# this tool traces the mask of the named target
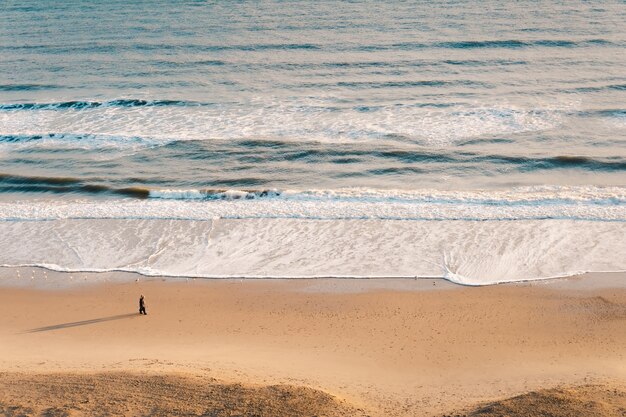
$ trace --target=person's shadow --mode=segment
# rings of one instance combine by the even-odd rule
[[[48,326],[31,329],[27,330],[26,333],[33,333],[50,331],[63,329],[94,324],[109,321],[119,320],[134,317],[139,317],[138,313],[129,313],[125,314],[105,317],[81,321],[64,323]]]

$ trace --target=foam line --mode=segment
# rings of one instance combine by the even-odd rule
[[[150,278],[163,278],[178,279],[187,278],[213,280],[314,280],[331,279],[354,280],[444,280],[461,286],[474,287],[524,283],[555,280],[574,277],[591,273],[613,273],[626,272],[626,270],[592,270],[568,272],[552,276],[531,278],[515,280],[507,280],[479,283],[472,282],[465,277],[453,274],[439,275],[393,275],[389,274],[381,275],[263,275],[196,275],[192,274],[182,275],[174,275],[156,272],[151,272],[129,268],[120,268],[102,269],[92,268],[72,269],[50,264],[27,264],[0,264],[1,268],[13,269],[22,268],[38,268],[61,273],[89,273],[102,274],[119,272],[135,274]]]
[[[461,222],[453,221],[394,222],[377,220],[260,219],[207,221],[157,220],[60,219],[46,222],[0,222],[0,264],[8,266],[39,265],[67,271],[124,271],[153,276],[224,278],[284,278],[307,277],[368,278],[395,277],[400,278],[441,277],[462,285],[486,285],[575,275],[585,271],[620,271],[625,269],[623,250],[626,245],[626,222],[617,223],[561,220],[538,220]]]
[[[626,189],[622,187],[529,187],[497,191],[448,191],[426,190],[416,191],[361,189],[315,190],[154,190],[143,188],[98,188],[96,192],[133,197],[128,199],[86,200],[29,200],[10,202],[0,202],[0,221],[42,221],[58,219],[177,219],[182,220],[239,219],[301,219],[334,220],[363,219],[425,221],[437,220],[488,221],[566,219],[583,221],[626,222]],[[28,185],[61,188],[74,186],[83,188],[84,184],[71,178],[46,179],[47,183]]]

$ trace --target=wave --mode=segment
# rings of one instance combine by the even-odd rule
[[[117,99],[103,102],[95,101],[69,101],[53,103],[18,103],[0,104],[0,110],[8,111],[21,110],[66,110],[70,109],[75,110],[100,108],[101,107],[117,107],[121,108],[144,107],[154,107],[175,106],[179,107],[192,106],[197,106],[210,105],[206,103],[178,100],[155,100],[133,99]]]
[[[62,88],[58,85],[46,84],[0,84],[0,91],[8,92],[31,91],[55,89]]]
[[[419,87],[433,87],[456,86],[465,86],[479,88],[494,88],[494,85],[483,82],[468,80],[456,80],[452,81],[442,80],[408,80],[404,81],[348,81],[308,83],[299,83],[297,86],[301,88],[320,88],[339,87],[359,89],[365,88],[372,89],[404,88]]]
[[[44,148],[49,152],[61,151],[69,149],[86,149],[109,150],[145,148],[167,145],[175,140],[158,140],[133,136],[104,135],[92,134],[43,133],[45,134],[12,134],[4,135],[0,134],[0,144],[11,150],[18,149],[40,149]]]
[[[617,118],[621,118],[626,117],[626,109],[612,108],[604,109],[592,111],[584,111],[576,112],[576,116],[587,117],[596,117]]]
[[[357,202],[377,202],[381,203],[394,202],[419,203],[466,204],[501,206],[572,204],[573,205],[587,204],[594,205],[615,205],[626,204],[626,189],[615,187],[602,188],[596,187],[545,187],[519,188],[508,192],[498,191],[455,191],[451,192],[430,190],[415,191],[363,189],[315,190],[304,191],[268,189],[262,190],[224,190],[216,189],[190,190],[162,189],[149,191],[149,197],[161,199],[188,200],[234,200],[279,199],[287,201]]]
[[[577,41],[558,39],[545,39],[531,40],[510,39],[506,40],[484,40],[462,41],[453,41],[426,43],[414,42],[406,42],[383,45],[363,45],[356,49],[367,51],[382,50],[403,50],[430,49],[434,48],[439,49],[491,49],[495,48],[504,49],[515,49],[536,47],[553,48],[574,48],[594,46],[617,46],[618,44],[605,39],[589,39]]]
[[[483,162],[499,162],[510,163],[515,166],[516,165],[525,169],[542,170],[566,168],[572,168],[593,171],[613,172],[626,170],[626,158],[616,156],[612,157],[598,158],[575,155],[561,155],[550,157],[534,157],[500,155],[480,156]]]
[[[78,110],[104,108],[165,107],[217,107],[216,103],[181,100],[155,100],[133,99],[117,99],[108,101],[70,101],[47,103],[10,103],[0,104],[0,111],[56,110]],[[392,88],[421,86],[432,87],[451,85],[481,86],[488,87],[488,84],[466,80],[449,81],[435,80],[420,80],[418,81],[363,82],[338,82],[330,84],[320,83],[313,83],[299,84],[300,87],[314,88],[334,86],[353,88],[367,87],[372,88]],[[422,108],[426,107],[441,108],[453,107],[456,103],[445,103],[426,102],[411,104],[409,107]],[[355,106],[354,109],[360,111],[367,107],[369,111],[384,109],[380,106]],[[333,110],[333,107],[320,107],[319,109],[325,111]],[[304,110],[308,106],[302,106]]]
[[[424,106],[419,104],[375,106],[354,105],[348,108],[338,108],[337,103],[315,100],[300,102],[259,100],[244,104],[216,105],[182,101],[124,99],[104,102],[91,101],[7,104],[0,105],[0,134],[6,136],[46,135],[52,133],[68,135],[123,137],[155,139],[166,141],[219,139],[234,140],[265,138],[329,142],[377,141],[402,137],[412,142],[429,145],[444,145],[486,135],[516,134],[550,129],[560,125],[566,115],[561,109],[555,108],[476,107],[429,104]],[[385,83],[390,88],[396,84]]]
[[[73,177],[59,177],[27,176],[4,174],[0,173],[0,192],[20,192],[43,193],[72,194],[70,193],[91,194],[102,194],[119,195],[137,198],[148,198],[150,194],[150,190],[140,187],[128,187],[116,188],[96,183],[103,180],[96,178],[91,178],[87,180]]]
[[[435,97],[429,100],[400,104],[338,103],[335,99],[312,98],[300,100],[256,99],[243,103],[220,104],[209,101],[130,98],[106,100],[77,100],[52,102],[0,103],[0,142],[26,144],[31,147],[49,146],[53,140],[60,145],[69,144],[93,147],[152,145],[180,140],[235,140],[258,139],[343,143],[359,141],[376,142],[384,141],[410,143],[428,146],[443,146],[463,143],[476,138],[511,136],[534,132],[543,132],[567,126],[579,118],[594,118],[609,128],[624,121],[624,109],[614,108],[590,110],[575,110],[571,104],[555,104],[525,108],[512,105],[486,105],[440,100]],[[451,80],[424,80],[311,82],[309,86],[334,86],[348,89],[443,88],[462,86],[469,88],[493,88],[488,82],[478,82],[467,79]]]
[[[161,189],[159,190],[147,190],[147,196],[151,198],[163,199],[186,200],[249,200],[261,198],[277,198],[284,193],[276,189],[252,190],[232,190],[210,189],[192,190],[174,189]],[[290,195],[288,193],[284,195]]]
[[[312,70],[341,68],[342,69],[375,69],[386,68],[390,69],[411,68],[441,67],[448,65],[477,67],[490,66],[497,67],[501,66],[528,65],[528,61],[521,60],[485,58],[481,59],[451,59],[441,60],[415,59],[386,61],[372,60],[362,60],[346,61],[342,60],[321,62],[264,62],[244,63],[235,61],[219,60],[202,60],[181,62],[172,60],[157,60],[151,61],[156,67],[174,68],[213,67],[230,66],[239,70],[253,71],[266,70],[276,71],[287,70]]]
[[[603,92],[615,90],[619,91],[626,90],[626,84],[607,84],[605,85],[583,86],[571,88],[572,87],[562,88],[558,88],[553,91],[563,93],[590,93]]]
[[[154,276],[216,278],[310,278],[323,277],[348,278],[400,278],[439,277],[464,285],[485,285],[553,278],[578,274],[584,271],[621,271],[625,269],[624,258],[619,256],[625,242],[626,224],[567,220],[538,221],[468,222],[448,221],[396,222],[369,220],[312,221],[308,219],[248,219],[244,220],[210,219],[202,221],[127,219],[108,220],[60,219],[46,222],[19,221],[0,222],[0,266],[11,267],[40,266],[60,271],[87,272],[125,271]]]
[[[606,39],[596,38],[575,41],[564,39],[538,39],[534,40],[522,39],[488,40],[430,42],[404,42],[384,44],[356,45],[349,43],[312,43],[308,42],[296,43],[254,43],[236,44],[174,43],[168,44],[135,42],[131,44],[125,43],[101,43],[97,44],[89,43],[68,45],[60,44],[52,44],[6,45],[0,46],[0,50],[10,51],[23,50],[36,51],[53,54],[72,52],[73,53],[117,53],[125,51],[159,51],[168,50],[204,52],[241,51],[249,52],[262,51],[298,50],[303,51],[368,51],[391,50],[440,49],[467,49],[490,48],[513,49],[533,47],[556,48],[570,48],[612,46],[621,46],[621,44]]]
[[[222,45],[217,44],[195,43],[176,44],[158,43],[149,43],[133,42],[132,44],[124,43],[109,43],[99,42],[98,44],[90,43],[74,43],[73,45],[57,44],[36,44],[34,43],[26,45],[0,45],[0,51],[35,51],[48,54],[77,53],[109,53],[113,54],[128,51],[157,51],[170,50],[174,49],[178,51],[184,50],[189,51],[204,52],[240,51],[253,52],[257,51],[292,50],[317,50],[324,49],[324,45],[309,43],[258,43]]]
[[[157,188],[131,184],[133,179],[125,181],[128,185],[117,187],[112,184],[109,178],[89,177],[82,178],[76,177],[30,176],[0,173],[0,192],[22,192],[68,194],[103,194],[123,196],[144,199],[207,201],[220,200],[266,200],[337,202],[418,203],[467,204],[505,206],[530,205],[581,205],[617,205],[626,204],[626,189],[618,187],[523,187],[508,191],[456,191],[452,192],[429,190],[414,191],[392,190],[381,190],[362,188],[327,190],[281,190],[274,188],[240,189],[222,188]],[[560,156],[550,160],[566,167],[574,164],[596,164],[590,158],[574,156]],[[614,163],[626,170],[626,161]],[[402,155],[393,154],[396,158]]]
[[[562,219],[610,222],[626,222],[626,187],[531,187],[500,191],[448,191],[426,190],[417,191],[358,189],[320,190],[284,190],[268,189],[250,190],[216,189],[152,189],[140,187],[115,188],[106,186],[86,185],[71,178],[33,179],[24,185],[23,178],[1,177],[0,189],[17,190],[21,187],[52,192],[73,191],[127,197],[127,199],[37,201],[33,200],[0,203],[0,220],[45,220],[69,218],[117,218],[203,220],[218,218],[239,219],[264,218],[284,218],[326,220],[339,219],[418,220],[457,220],[461,221]]]
[[[584,47],[593,46],[603,46],[614,45],[613,42],[603,39],[591,39],[576,41],[557,39],[523,40],[496,40],[474,41],[442,42],[434,45],[438,47],[454,49],[496,48],[508,48],[539,47],[562,48]]]
[[[546,171],[567,169],[585,172],[620,172],[626,170],[626,157],[618,155],[610,156],[597,156],[572,154],[554,155],[534,155],[475,152],[470,146],[476,144],[475,140],[469,140],[458,143],[457,149],[417,147],[413,149],[401,149],[375,144],[369,147],[348,143],[341,146],[321,146],[315,142],[300,142],[289,140],[262,139],[222,140],[217,138],[209,141],[201,140],[178,140],[171,138],[158,139],[109,135],[51,134],[29,135],[0,135],[0,148],[15,150],[45,149],[49,152],[78,149],[99,150],[149,149],[157,147],[168,147],[158,156],[152,156],[153,160],[170,152],[175,155],[183,152],[186,158],[220,160],[225,164],[247,164],[257,160],[257,152],[264,152],[264,158],[276,158],[288,162],[324,163],[334,165],[363,165],[369,174],[379,176],[414,172],[418,173],[429,167],[414,164],[438,164],[439,168],[460,172],[473,167],[496,172],[504,168],[512,172]],[[206,184],[210,186],[263,186],[264,182],[251,178],[242,178],[241,181]],[[400,135],[385,135],[382,140],[392,142],[411,142],[411,138]],[[494,138],[493,143],[508,143],[506,139]],[[383,168],[376,164],[385,164]],[[486,138],[478,140],[485,142]]]

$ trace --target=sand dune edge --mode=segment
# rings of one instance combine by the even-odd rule
[[[613,384],[597,385],[588,385],[561,387],[534,391],[502,400],[485,403],[474,407],[441,416],[443,417],[495,417],[499,416],[556,417],[621,417],[626,416],[626,387]]]
[[[281,385],[258,386],[238,384],[226,384],[212,378],[187,376],[171,374],[165,375],[128,373],[124,372],[87,374],[75,373],[39,373],[0,373],[0,416],[47,416],[52,417],[110,415],[129,416],[292,416],[311,416],[320,415],[332,417],[347,416],[362,416],[366,413],[327,393],[303,386]]]
[[[124,372],[100,373],[48,373],[44,374],[5,372],[0,374],[0,416],[46,416],[55,417],[101,415],[138,416],[299,416],[368,416],[368,412],[322,391],[306,387],[282,384],[263,386],[223,383],[213,378],[170,374],[144,374]],[[478,404],[468,408],[444,414],[440,417],[550,416],[555,417],[621,417],[626,415],[626,386],[614,383],[559,387],[539,390],[500,400]]]

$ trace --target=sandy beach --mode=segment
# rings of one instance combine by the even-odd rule
[[[77,399],[106,397],[113,415],[169,414],[200,415],[211,408],[215,415],[353,415],[394,416],[468,413],[487,403],[542,389],[560,389],[547,397],[585,398],[607,405],[599,415],[624,412],[626,387],[626,289],[621,284],[626,274],[601,274],[535,283],[481,287],[459,287],[442,280],[179,280],[151,279],[119,273],[98,274],[99,284],[44,288],[28,286],[0,289],[0,404],[6,416],[10,410],[31,410],[33,415],[53,407],[57,415],[79,415],[95,410]],[[150,400],[176,391],[179,399],[150,405]],[[148,315],[138,315],[138,295],[145,295]],[[68,282],[67,275],[47,271],[46,280]],[[94,280],[95,274],[73,274],[72,280]],[[4,268],[0,273],[13,276],[16,271]],[[179,398],[194,398],[194,407]],[[33,271],[40,283],[42,270]]]
[[[0,417],[184,416],[223,417],[626,417],[626,1],[561,2],[547,1],[242,1],[2,0],[0,10]],[[140,299],[145,299],[146,315],[140,314]]]

